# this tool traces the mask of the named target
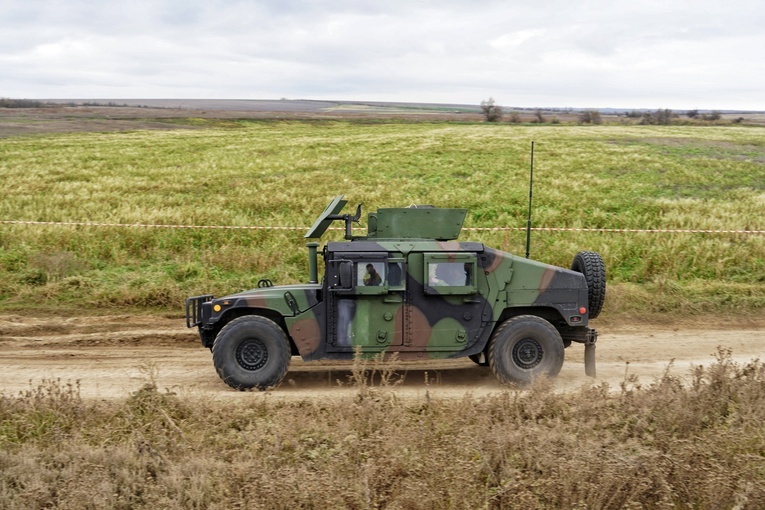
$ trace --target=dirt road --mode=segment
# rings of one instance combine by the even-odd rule
[[[63,383],[79,383],[82,397],[107,399],[125,397],[153,380],[160,390],[184,395],[218,399],[244,399],[260,393],[244,393],[231,390],[218,377],[213,367],[209,350],[202,348],[194,331],[186,329],[182,319],[119,315],[100,317],[47,318],[0,315],[0,392],[10,395],[35,387],[44,380],[58,379]],[[598,327],[600,334],[597,350],[598,381],[606,381],[616,389],[627,373],[638,375],[640,383],[649,384],[670,366],[674,375],[688,376],[690,366],[713,363],[718,348],[730,349],[735,360],[742,363],[765,355],[765,328],[762,323],[748,322],[722,328],[644,326]],[[401,396],[416,398],[428,393],[435,397],[460,397],[468,392],[476,396],[503,391],[489,369],[477,366],[467,359],[449,361],[399,363],[398,373],[404,375],[404,381],[396,390]],[[283,385],[269,393],[274,398],[306,398],[342,396],[354,392],[349,383],[351,365],[334,362],[304,363],[295,357]],[[574,390],[593,381],[584,375],[583,347],[576,344],[566,350],[566,361],[555,385],[562,391]]]

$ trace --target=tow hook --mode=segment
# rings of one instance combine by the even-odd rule
[[[596,345],[598,334],[595,329],[589,329],[586,336],[584,354],[585,374],[589,377],[596,377],[596,360],[595,362]]]

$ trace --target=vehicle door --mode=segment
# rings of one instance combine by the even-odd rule
[[[477,341],[484,326],[483,312],[487,310],[487,300],[479,293],[477,254],[469,252],[448,253],[444,252],[410,253],[409,272],[417,275],[418,289],[411,285],[409,296],[411,310],[407,324],[408,345],[430,351],[441,351],[450,352],[462,350]]]
[[[353,352],[357,346],[364,352],[379,352],[393,346],[400,346],[403,342],[405,283],[405,261],[401,253],[365,252],[361,253],[336,253],[333,260],[328,261],[328,330],[330,342],[329,352]]]

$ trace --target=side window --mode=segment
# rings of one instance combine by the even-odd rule
[[[425,255],[425,283],[425,294],[473,294],[477,292],[475,277],[476,267],[477,267],[475,254],[469,253],[431,253]]]
[[[406,264],[404,264],[404,259],[394,258],[388,260],[388,279],[386,282],[388,285],[388,290],[397,291],[401,291],[406,290]]]
[[[435,262],[430,264],[429,271],[428,285],[432,287],[449,286],[465,286],[472,285],[473,277],[473,266],[471,263],[455,262]]]
[[[402,262],[392,260],[388,262],[388,277],[387,282],[388,286],[392,289],[403,288],[405,280],[404,277],[404,266]]]
[[[328,281],[330,289],[341,294],[360,295],[380,295],[387,294],[392,291],[404,291],[406,286],[406,268],[405,259],[398,254],[380,253],[358,255],[354,253],[338,253],[339,258],[328,261]]]
[[[365,287],[382,286],[386,280],[387,271],[386,270],[386,264],[383,262],[360,262],[356,264],[356,270],[357,278],[356,283],[357,287]]]

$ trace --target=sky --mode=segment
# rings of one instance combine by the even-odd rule
[[[533,107],[765,110],[765,4],[760,0],[535,0],[268,0],[0,0],[0,97],[38,99],[168,98],[175,99],[298,99],[476,104],[491,97],[502,106]]]

